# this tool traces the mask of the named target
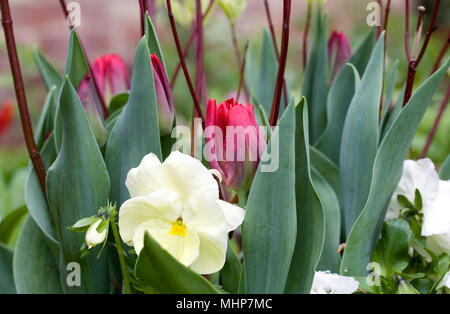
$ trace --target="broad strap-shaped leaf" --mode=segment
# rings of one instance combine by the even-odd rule
[[[13,271],[13,252],[4,245],[0,243],[0,294],[17,294],[16,289],[14,284]]]
[[[48,206],[35,171],[31,164],[28,167],[28,174],[25,185],[25,199],[28,210],[32,218],[47,238],[57,245],[57,233],[55,228],[57,216],[55,211],[51,212]],[[40,151],[42,162],[43,160],[44,168],[47,171],[57,157],[56,149],[54,143],[54,135],[51,135],[47,141],[44,144]]]
[[[441,180],[450,180],[450,154],[449,154],[446,159],[439,172],[439,176]]]
[[[54,84],[49,90],[37,125],[34,137],[35,137],[36,144],[39,149],[41,149],[46,139],[53,130],[54,126],[55,116],[56,112],[57,100],[59,90]]]
[[[7,216],[0,220],[0,242],[14,249],[14,243],[17,238],[18,233],[26,217],[28,212],[26,206],[23,206],[11,212]]]
[[[14,261],[13,265],[14,271],[14,279],[18,294],[57,294],[62,292],[60,275],[58,269],[58,264],[52,252],[47,243],[48,240],[30,216],[26,222],[19,237],[17,245],[14,252]]]
[[[346,232],[348,234],[354,222],[363,208],[366,201],[370,188],[373,163],[375,159],[378,146],[378,116],[382,90],[383,80],[384,48],[384,35],[381,35],[373,52],[361,81],[360,87],[356,91],[348,110],[343,129],[340,156],[340,166],[341,182],[344,210],[344,216]]]
[[[311,288],[317,264],[321,255],[324,242],[325,230],[325,219],[322,205],[312,181],[310,167],[308,112],[305,98],[295,107],[296,122],[295,139],[295,195],[297,218],[297,232],[295,248],[290,267],[289,274],[285,290],[286,293],[309,293]]]
[[[355,77],[350,67],[346,66],[341,69],[331,86],[327,100],[327,126],[321,137],[316,142],[315,146],[336,164],[339,165],[341,139],[346,115],[350,104],[355,93]],[[375,42],[375,32],[371,31],[366,37],[348,62],[356,67],[360,75],[364,73]]]
[[[372,181],[369,196],[363,210],[354,225],[349,235],[341,264],[341,274],[353,276],[363,276],[367,274],[366,266],[370,261],[371,255],[377,241],[390,199],[401,177],[403,166],[403,162],[416,132],[425,113],[450,64],[450,58],[445,64],[419,87],[386,134],[378,150],[373,169]]]
[[[219,292],[212,284],[203,277],[186,267],[178,261],[169,253],[163,248],[146,232],[144,242],[144,247],[141,252],[136,263],[135,271],[135,275],[139,282],[147,288],[152,288],[157,290],[157,292],[165,294],[218,294]]]
[[[341,225],[339,202],[335,193],[331,186],[327,182],[318,171],[312,168],[311,175],[317,193],[323,207],[325,218],[325,234],[324,243],[319,262],[317,266],[317,270],[325,271],[329,271],[333,273],[338,273],[340,264],[341,257],[338,252],[340,243]]]
[[[125,107],[119,116],[112,130],[107,143],[105,155],[106,163],[111,179],[111,186],[110,199],[119,206],[130,197],[129,193],[125,185],[125,181],[129,170],[137,166],[146,154],[155,153],[161,161],[161,149],[156,99],[153,74],[149,53],[145,38],[143,38],[137,47],[129,99]]]
[[[391,73],[389,79],[388,87],[386,96],[386,100],[383,108],[382,113],[379,124],[381,128],[384,125],[386,118],[390,110],[391,105],[395,88],[395,86],[397,75],[399,63],[399,60],[396,60],[392,68]]]
[[[293,134],[295,134],[295,117],[294,104],[292,100],[273,133],[266,150],[263,155],[257,171],[249,194],[244,222],[242,228],[244,260],[245,293],[283,293],[288,275],[295,244],[296,234],[295,176],[295,143]],[[273,166],[275,162],[278,167],[270,167],[265,161],[270,159]]]
[[[239,292],[239,285],[241,273],[242,269],[241,264],[232,247],[230,241],[228,241],[226,256],[226,260],[224,266],[220,272],[221,283],[224,289],[230,293],[235,294]]]
[[[387,132],[398,117],[401,112],[403,108],[403,103],[405,95],[406,85],[406,83],[403,87],[402,91],[396,102],[391,110],[388,111],[382,125],[381,126],[381,136],[379,142],[381,143],[385,136]]]
[[[53,85],[59,90],[62,80],[61,76],[55,68],[50,63],[41,53],[37,48],[33,49],[34,60],[46,87],[49,92]]]
[[[395,219],[383,224],[382,236],[375,249],[372,256],[372,261],[378,263],[380,266],[381,275],[387,278],[397,273],[401,273],[408,264],[410,257],[408,253],[409,249],[409,240],[411,233],[410,227],[406,221],[402,219]]]
[[[151,54],[155,52],[160,61],[161,61],[166,72],[167,77],[169,77],[168,75],[163,53],[153,22],[152,22],[150,17],[146,11],[145,18],[145,38],[147,39],[147,43],[150,53]]]
[[[313,30],[313,37],[302,86],[302,93],[309,105],[309,134],[311,143],[315,143],[324,131],[326,126],[327,116],[326,110],[328,90],[328,66],[327,43],[328,39],[327,24],[327,17],[322,14],[322,9],[319,7],[316,14]]]
[[[61,146],[60,151],[55,161],[48,171],[47,178],[47,193],[49,205],[52,211],[56,213],[56,227],[61,250],[60,269],[61,276],[65,278],[67,274],[66,268],[68,263],[75,262],[79,263],[81,267],[81,286],[63,286],[65,292],[80,292],[103,293],[108,291],[109,284],[107,276],[107,264],[105,258],[97,259],[95,251],[86,258],[81,258],[80,247],[84,241],[84,235],[66,229],[77,221],[83,218],[96,215],[99,208],[106,205],[108,201],[110,182],[103,158],[89,124],[81,103],[73,86],[67,77],[62,86],[59,105],[61,122]]]

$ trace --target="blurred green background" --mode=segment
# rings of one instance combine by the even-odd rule
[[[57,0],[15,0],[10,2],[19,54],[32,120],[36,124],[46,93],[33,59],[33,47],[37,47],[59,70],[63,71],[69,31]],[[133,57],[140,35],[139,5],[137,0],[78,0],[81,10],[81,24],[79,32],[90,61],[104,53],[119,53],[131,70]],[[217,4],[204,26],[205,57],[204,61],[208,85],[208,97],[221,101],[238,86],[239,73],[231,40],[230,25]],[[23,190],[25,171],[28,161],[16,107],[13,122],[9,129],[0,135],[0,219],[14,209],[23,205]],[[324,7],[329,16],[329,33],[333,30],[344,31],[354,50],[370,29],[366,22],[368,0],[327,0]],[[400,60],[400,68],[396,83],[395,100],[405,81],[407,64],[404,49],[404,0],[393,0],[388,31],[386,72],[388,76],[395,60]],[[302,34],[306,17],[306,0],[294,0],[291,21],[292,27],[286,76],[289,89],[295,96],[299,96],[303,73],[301,61]],[[260,45],[264,28],[267,24],[263,0],[248,0],[246,8],[237,23],[238,41],[242,52],[246,39],[253,46]],[[416,87],[428,77],[450,29],[450,1],[446,0],[441,3],[437,29],[434,33],[426,54],[417,72]],[[178,61],[165,5],[161,3],[154,12],[153,17],[165,56],[170,77]],[[443,117],[428,155],[437,165],[443,162],[450,151],[450,110],[446,110]],[[413,143],[413,157],[417,158],[425,142],[443,99],[449,77],[439,90],[421,125]],[[0,37],[0,105],[10,100],[15,103],[14,90],[2,31]],[[183,74],[180,73],[174,92],[178,123],[187,123],[191,114],[192,102]],[[191,32],[191,13],[186,9],[177,16],[179,34],[184,44]],[[279,44],[281,39],[282,0],[269,0]],[[426,24],[430,18],[434,0],[424,1],[411,1],[411,33],[415,28],[417,16],[412,10],[422,3],[427,9]],[[193,77],[195,73],[193,48],[188,53],[187,61]],[[184,5],[195,0],[172,0]]]

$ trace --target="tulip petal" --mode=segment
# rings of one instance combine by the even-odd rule
[[[168,158],[165,161],[163,165],[170,179],[170,183],[173,187],[173,189],[179,192],[183,196],[187,197],[192,196],[190,197],[200,196],[213,199],[218,199],[219,195],[217,183],[210,171],[198,160],[190,156],[177,152],[172,152]]]
[[[423,217],[422,236],[429,236],[435,234],[440,234],[448,232],[450,229],[450,181],[439,181],[439,193],[434,202],[423,207]]]
[[[156,219],[152,219],[139,225],[133,238],[133,242],[136,253],[139,254],[143,247],[144,243],[144,237],[145,231],[148,231],[153,238],[165,249],[180,262],[186,266],[188,266],[198,257],[199,253],[200,241],[198,235],[192,232],[188,228],[185,236],[173,235],[169,233],[173,225],[169,222]]]
[[[179,199],[179,194],[173,191],[166,189],[162,189],[147,196],[133,198],[123,203],[119,211],[119,229],[122,240],[128,245],[133,245],[133,239],[136,228],[144,222],[153,219],[157,219],[169,222],[174,221],[180,216],[182,208]]]
[[[227,228],[228,232],[234,230],[239,227],[242,223],[244,219],[245,214],[245,210],[240,207],[221,200],[216,200],[223,211],[227,224]]]

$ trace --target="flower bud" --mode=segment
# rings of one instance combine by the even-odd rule
[[[104,242],[106,237],[107,231],[106,227],[102,232],[97,232],[97,227],[99,226],[102,221],[102,219],[100,218],[92,224],[90,226],[86,233],[85,239],[88,249],[90,249],[95,246]]]
[[[206,157],[210,164],[211,168],[218,170],[221,174],[225,186],[237,190],[249,190],[261,156],[266,147],[266,140],[255,119],[253,105],[249,103],[246,106],[236,103],[234,99],[230,99],[217,105],[215,100],[210,99],[206,111],[206,122],[205,127],[206,145],[205,147]]]
[[[128,91],[130,87],[130,83],[128,73],[125,64],[120,56],[116,54],[110,54],[112,55],[105,54],[94,60],[92,67],[92,75],[94,75],[99,89],[100,96],[104,99],[106,104],[109,104],[114,95]]]
[[[106,143],[107,137],[107,132],[103,124],[103,116],[101,112],[101,105],[100,103],[89,74],[87,74],[82,80],[80,84],[77,92],[81,102],[84,108],[92,131],[100,147]]]
[[[11,125],[13,120],[13,116],[14,106],[12,102],[10,101],[5,101],[0,107],[0,135],[6,131]]]
[[[332,35],[330,37],[328,44],[328,56],[330,68],[331,79],[333,80],[342,67],[346,64],[347,60],[351,57],[351,48],[348,40],[344,33],[342,32],[333,31]]]
[[[222,9],[232,24],[235,24],[237,20],[244,10],[246,6],[247,2],[246,0],[219,0],[219,3]]]
[[[161,136],[171,134],[174,118],[175,113],[173,97],[171,88],[164,68],[161,61],[159,59],[156,54],[152,54],[151,57],[154,79],[158,112],[159,126]]]

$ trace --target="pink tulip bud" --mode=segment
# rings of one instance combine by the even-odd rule
[[[249,103],[245,106],[237,103],[232,98],[217,105],[215,100],[210,99],[207,106],[205,130],[206,144],[205,148],[206,154],[206,158],[209,162],[211,167],[219,171],[222,176],[224,185],[235,190],[249,190],[261,156],[266,147],[266,140],[255,119],[253,105]]]
[[[106,104],[109,104],[114,95],[128,91],[130,87],[130,82],[126,66],[121,57],[116,54],[106,54],[95,59],[92,68],[92,75],[94,75],[99,89],[99,94],[104,99]]]
[[[10,127],[13,121],[14,104],[10,101],[8,100],[3,103],[0,107],[0,135],[6,132]]]
[[[351,48],[348,40],[344,33],[342,32],[333,31],[328,43],[328,55],[330,68],[331,78],[334,79],[337,74],[340,70],[346,63],[351,56]]]
[[[159,59],[156,54],[152,54],[151,59],[153,70],[155,87],[157,104],[158,110],[158,114],[160,133],[161,136],[171,134],[174,118],[175,113],[173,97],[171,88],[164,68],[161,61]]]

